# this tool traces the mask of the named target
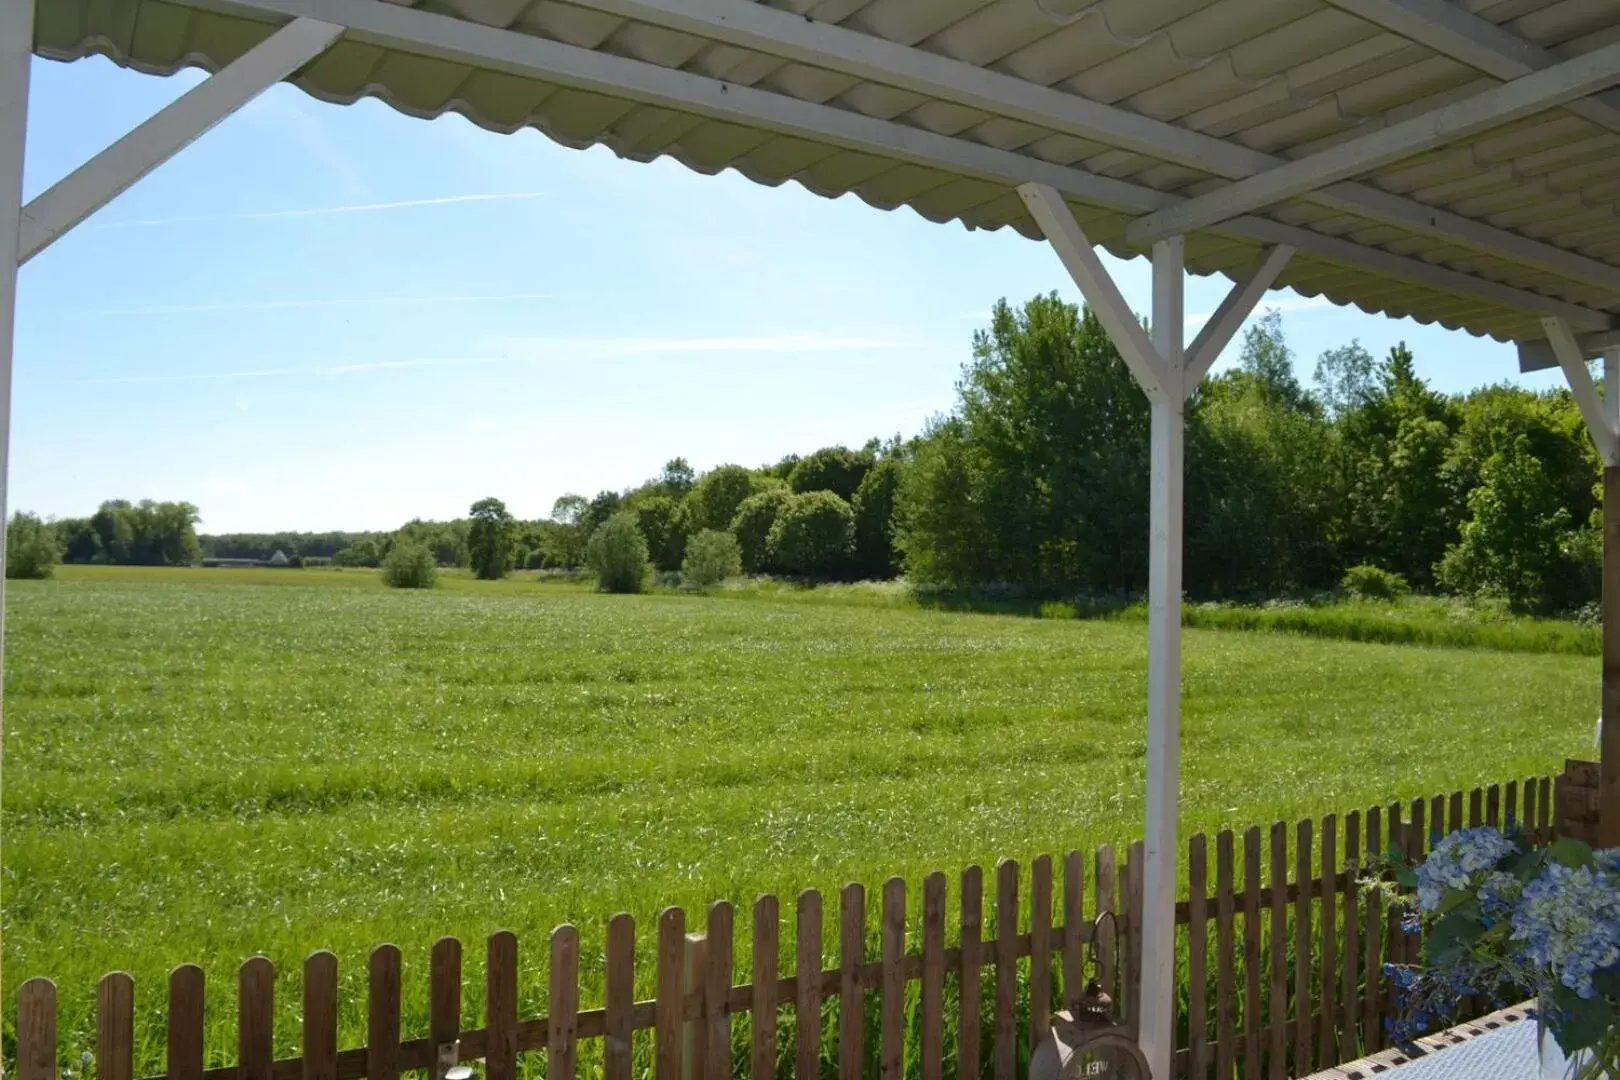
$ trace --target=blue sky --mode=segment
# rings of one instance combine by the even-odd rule
[[[255,101],[23,268],[19,287],[11,505],[56,517],[88,513],[105,497],[184,499],[201,506],[205,530],[392,528],[412,517],[456,517],[477,497],[498,495],[520,516],[543,516],[560,493],[632,486],[679,453],[701,469],[732,460],[753,465],[827,444],[916,432],[930,415],[949,409],[972,333],[996,298],[1077,293],[1048,249],[1007,231],[983,234],[785,187],[758,187],[734,175],[701,177],[672,162],[640,165],[556,146],[535,132],[491,135],[454,116],[424,124],[371,101],[339,109],[281,85]],[[201,78],[136,76],[95,58],[72,65],[34,61],[25,187],[32,196]],[[1448,391],[1517,378],[1511,348],[1461,334],[1373,316],[1274,292],[1304,379],[1322,350],[1355,338],[1377,353],[1405,339],[1433,384]],[[1149,299],[1146,261],[1112,262],[1128,300],[1144,311]],[[1212,311],[1227,283],[1190,279],[1189,314]]]

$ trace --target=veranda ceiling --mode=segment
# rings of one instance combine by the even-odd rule
[[[1620,0],[768,0],[426,0],[415,5],[363,0],[46,0],[36,10],[36,53],[61,60],[96,53],[149,73],[224,66],[295,15],[343,24],[344,38],[293,79],[316,98],[345,104],[372,95],[413,116],[457,112],[497,132],[530,126],[571,147],[602,144],[635,161],[670,156],[703,173],[732,168],[763,184],[793,180],[824,196],[852,193],[880,208],[908,205],[929,219],[1040,235],[1014,188],[1036,179],[1062,191],[1092,240],[1121,255],[1137,254],[1124,235],[1130,220],[1620,40]],[[1602,333],[1620,325],[1620,95],[1608,90],[1189,235],[1188,269],[1241,275],[1273,243],[1299,249],[1278,283],[1360,308],[1513,340],[1543,339],[1542,315],[1564,315],[1578,332]]]

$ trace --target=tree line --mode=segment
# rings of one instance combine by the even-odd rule
[[[733,538],[741,572],[826,580],[908,578],[956,590],[1006,585],[1050,595],[1131,596],[1147,587],[1149,404],[1093,314],[1048,294],[1016,307],[1000,301],[962,370],[955,407],[915,437],[827,447],[760,466],[725,464],[701,473],[679,456],[639,486],[558,498],[545,519],[516,520],[499,499],[483,499],[458,521],[413,520],[395,531],[196,535],[197,508],[186,503],[109,501],[89,518],[46,523],[27,535],[54,537],[67,561],[182,564],[204,557],[268,559],[277,550],[301,561],[376,568],[403,544],[431,565],[466,567],[487,578],[519,569],[578,568],[588,563],[592,538],[616,520],[619,548],[634,541],[653,570],[674,580],[694,538],[710,532]],[[1354,341],[1319,356],[1309,386],[1299,380],[1278,312],[1268,311],[1247,330],[1237,366],[1203,381],[1186,408],[1185,587],[1193,598],[1255,600],[1335,589],[1342,581],[1498,598],[1517,611],[1574,612],[1599,599],[1599,463],[1570,394],[1499,385],[1450,396],[1427,386],[1404,344],[1379,359]],[[706,577],[729,560],[706,541]]]

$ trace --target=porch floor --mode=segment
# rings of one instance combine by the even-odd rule
[[[1533,1006],[1527,1002],[1419,1040],[1414,1047],[1388,1051],[1313,1074],[1303,1080],[1367,1080],[1372,1077],[1390,1075],[1390,1080],[1537,1080],[1538,1068],[1535,1015]]]

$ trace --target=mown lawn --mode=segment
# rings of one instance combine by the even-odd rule
[[[58,978],[67,1046],[90,1049],[95,979],[120,967],[135,974],[141,1025],[161,1010],[165,971],[183,960],[204,964],[211,984],[210,1054],[231,1057],[234,968],[248,953],[267,952],[280,969],[278,1047],[296,1047],[297,966],[311,949],[334,948],[344,973],[343,1045],[363,1042],[364,958],[371,945],[392,940],[406,953],[408,1031],[425,1032],[425,954],[435,936],[455,933],[468,944],[466,1012],[480,1015],[482,938],[498,926],[517,930],[528,965],[558,922],[581,926],[587,970],[599,962],[603,922],[615,910],[636,914],[647,947],[658,908],[732,898],[743,912],[756,895],[904,875],[916,885],[927,870],[1127,840],[1139,831],[1143,779],[1145,628],[1133,622],[1047,620],[764,597],[598,596],[573,585],[453,580],[431,593],[390,593],[368,573],[66,570],[57,581],[9,583],[0,914],[6,988],[38,973]],[[1598,666],[1592,658],[1356,644],[1278,634],[1187,631],[1183,790],[1189,830],[1265,823],[1545,772],[1590,747]],[[521,985],[526,1014],[543,1007],[543,981],[531,975]],[[162,1068],[155,1027],[141,1052],[147,1072]]]

